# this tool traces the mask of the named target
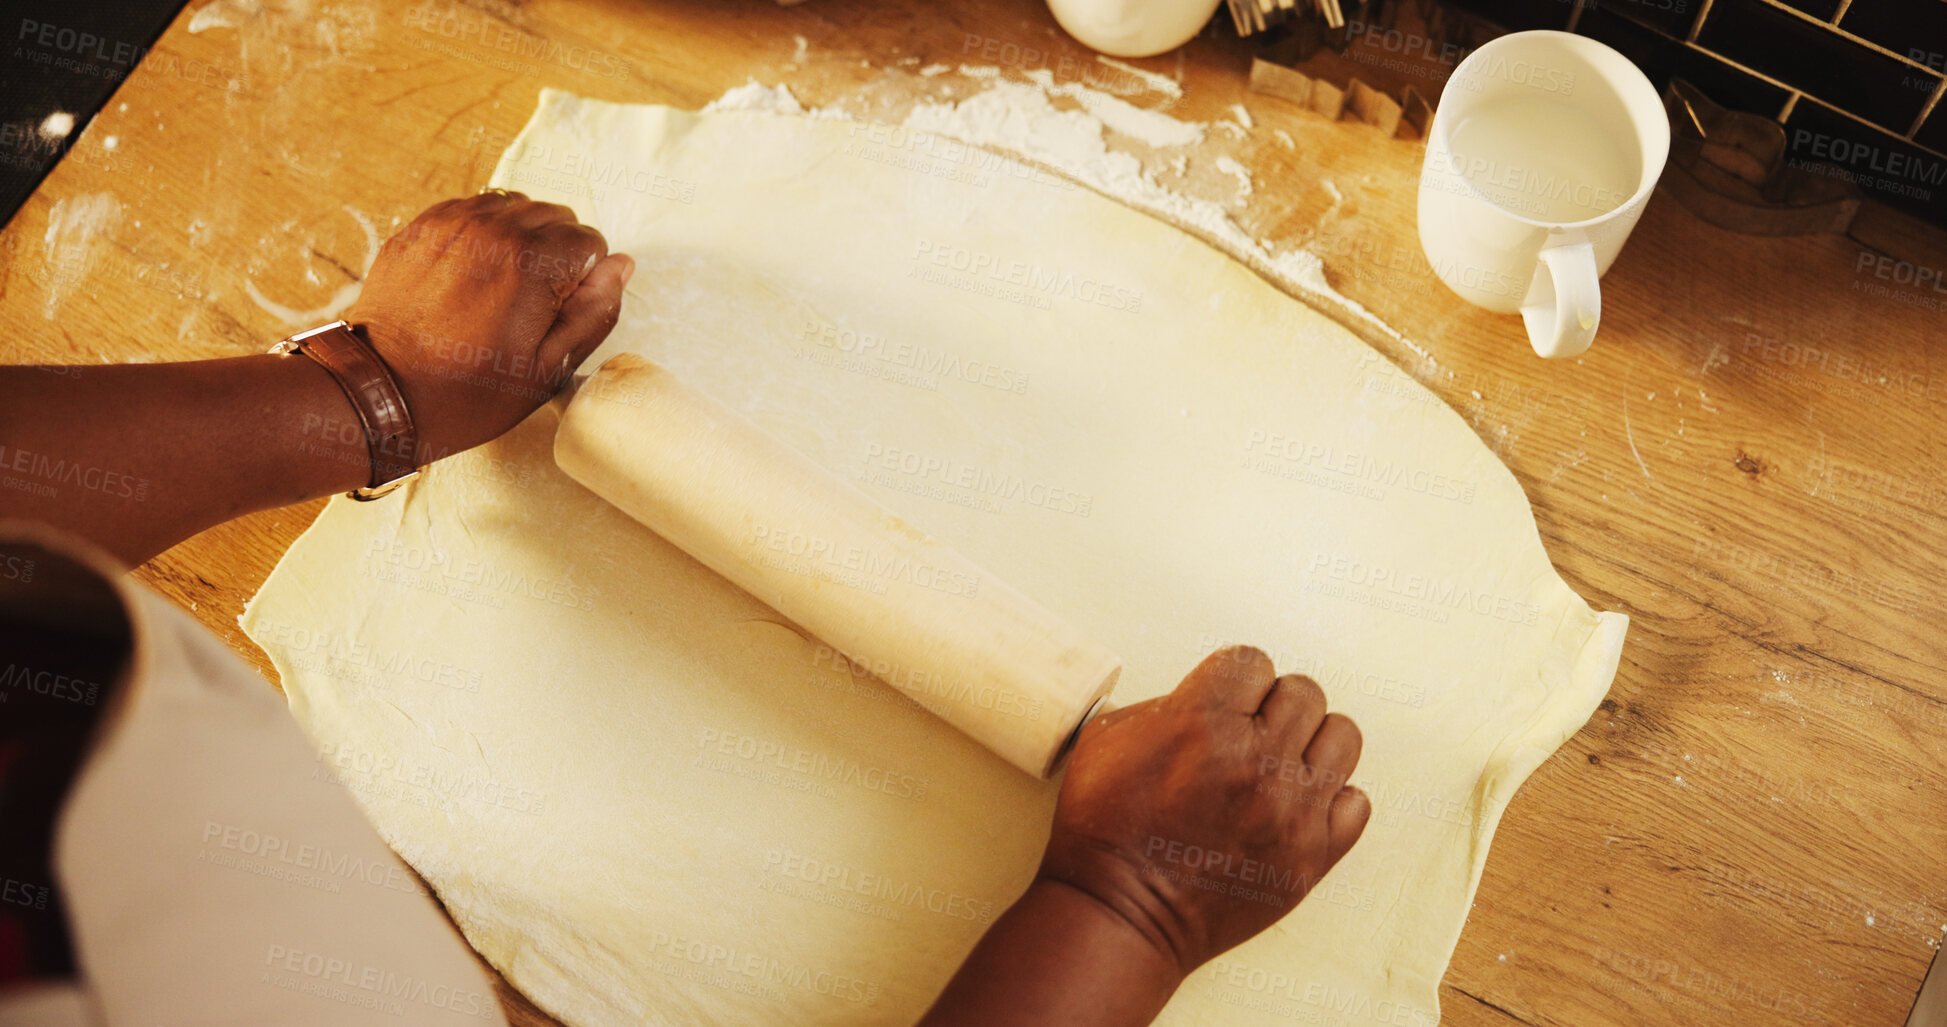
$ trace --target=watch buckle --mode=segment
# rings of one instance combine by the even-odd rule
[[[410,473],[375,486],[364,486],[346,493],[352,499],[363,502],[375,500],[384,497],[419,476],[421,469],[415,469]]]

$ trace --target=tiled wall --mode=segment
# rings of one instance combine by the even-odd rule
[[[1455,0],[1460,5],[1512,29],[1565,28],[1601,40],[1634,60],[1660,88],[1672,77],[1685,78],[1722,106],[1765,115],[1784,124],[1792,164],[1854,181],[1868,197],[1947,227],[1947,102],[1942,101],[1943,73],[1947,73],[1947,0]]]

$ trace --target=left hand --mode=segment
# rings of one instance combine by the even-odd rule
[[[1119,915],[1182,975],[1262,931],[1290,912],[1359,839],[1370,815],[1370,800],[1348,781],[1362,750],[1361,732],[1349,718],[1329,711],[1322,688],[1302,674],[1276,675],[1271,659],[1258,649],[1239,646],[1211,653],[1172,693],[1108,713],[1085,726],[1067,768],[1039,878],[1076,887]]]
[[[424,463],[485,443],[512,428],[557,392],[618,321],[623,287],[635,270],[626,254],[609,254],[601,232],[579,222],[570,207],[533,201],[516,192],[491,192],[435,204],[386,241],[345,320],[363,326],[369,340],[395,374],[419,432]]]

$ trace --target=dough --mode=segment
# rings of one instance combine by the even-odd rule
[[[1520,487],[1457,415],[1351,335],[1195,238],[1094,194],[1032,174],[958,174],[903,147],[899,130],[760,112],[697,114],[547,93],[493,183],[569,204],[639,262],[620,326],[593,359],[638,351],[755,421],[1123,656],[1118,705],[1167,692],[1210,648],[1241,639],[1317,679],[1366,735],[1358,776],[1376,807],[1364,840],[1279,926],[1194,974],[1160,1024],[1429,1023],[1497,821],[1519,783],[1590,716],[1616,670],[1626,618],[1592,612],[1550,566]],[[552,462],[552,406],[494,444],[436,465],[402,493],[376,504],[335,500],[279,564],[243,620],[279,668],[294,714],[391,844],[432,884],[472,943],[521,990],[569,1024],[910,1024],[986,927],[1028,883],[1044,841],[1056,785],[1036,780],[781,623],[781,618],[567,478]]]
[[[613,356],[577,390],[556,431],[554,456],[562,471],[838,652],[1030,774],[1050,778],[1087,717],[1112,688],[1120,671],[1119,659],[1042,607],[732,410],[635,353]]]

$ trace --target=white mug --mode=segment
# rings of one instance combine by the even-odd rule
[[[1577,34],[1545,30],[1514,33],[1494,39],[1466,56],[1449,79],[1430,127],[1417,203],[1421,244],[1437,276],[1462,298],[1492,311],[1522,314],[1532,347],[1543,357],[1573,357],[1592,343],[1601,315],[1598,279],[1612,264],[1647,202],[1669,154],[1669,129],[1664,106],[1652,84],[1629,60],[1607,46]]]

